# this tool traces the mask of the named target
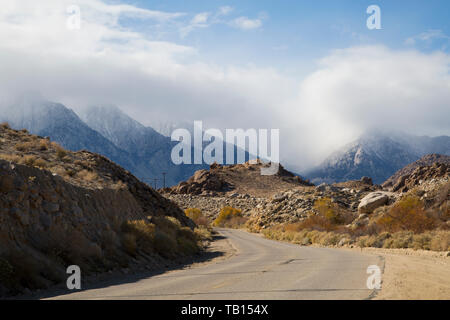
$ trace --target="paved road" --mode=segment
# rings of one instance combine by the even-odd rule
[[[360,254],[360,252],[334,249],[306,247],[264,239],[257,235],[238,230],[219,230],[235,248],[237,253],[228,259],[194,268],[170,272],[128,283],[84,291],[56,297],[56,299],[192,299],[200,300],[213,299],[368,299],[374,291],[366,288],[367,275],[366,271],[369,265],[380,265],[381,261],[377,256]]]

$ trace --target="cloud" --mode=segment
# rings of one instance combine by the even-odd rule
[[[79,0],[82,17],[81,30],[66,29],[67,7],[73,2],[64,0],[12,1],[3,2],[0,15],[0,103],[8,97],[31,91],[40,93],[49,100],[60,102],[76,110],[84,106],[99,104],[115,104],[132,116],[147,125],[203,120],[205,128],[280,128],[282,162],[300,170],[316,164],[336,148],[354,139],[366,129],[375,128],[396,129],[432,135],[450,134],[449,124],[450,78],[449,72],[450,56],[444,52],[421,53],[416,50],[392,50],[383,46],[355,47],[334,51],[319,61],[317,70],[303,79],[292,78],[271,67],[220,65],[204,61],[196,48],[161,39],[154,39],[152,34],[142,33],[135,28],[123,26],[122,21],[124,15],[145,15],[146,25],[166,25],[188,17],[179,13],[149,11],[144,14],[139,8],[116,7],[97,0]],[[209,24],[213,21],[213,15],[189,16],[188,22]]]
[[[263,24],[261,19],[250,19],[247,17],[243,16],[235,19],[230,22],[230,25],[236,28],[238,28],[242,30],[251,30],[260,28]]]
[[[302,81],[297,100],[287,109],[289,113],[284,115],[287,120],[292,119],[290,126],[296,131],[301,132],[301,138],[290,146],[305,150],[305,161],[317,162],[336,148],[354,139],[366,130],[374,128],[388,130],[398,130],[416,134],[424,134],[433,135],[450,134],[450,73],[450,55],[440,52],[427,54],[413,50],[399,51],[380,46],[363,46],[334,51],[320,61],[318,69]]]
[[[220,7],[218,12],[217,14],[221,16],[225,16],[231,13],[234,9],[233,7],[229,6],[224,6]]]
[[[196,28],[205,28],[210,26],[210,22],[209,20],[211,13],[209,12],[203,12],[195,15],[191,20],[187,26],[183,26],[180,31],[181,37],[185,37]]]
[[[38,3],[9,1],[10,6],[0,14],[0,91],[5,95],[13,95],[28,91],[39,92],[48,99],[61,102],[74,109],[93,104],[116,104],[137,119],[146,124],[168,121],[175,122],[182,120],[204,120],[206,125],[219,128],[247,127],[268,128],[277,116],[271,106],[279,104],[279,97],[295,93],[295,81],[283,76],[275,69],[250,66],[223,66],[204,62],[195,48],[167,41],[153,40],[151,35],[143,34],[130,27],[124,27],[121,23],[124,14],[138,14],[140,10],[127,7],[111,8],[107,4],[94,0],[84,0],[81,8],[82,22],[80,30],[67,30],[66,25],[67,15],[66,8],[72,2],[63,0],[56,5],[54,0],[43,0]],[[212,16],[208,14],[192,16],[189,22],[197,25],[210,23]]]
[[[427,42],[429,43],[435,40],[445,40],[449,41],[450,40],[450,36],[446,35],[442,30],[439,30],[431,29],[427,31],[419,34],[412,37],[410,37],[405,40],[405,44],[410,45],[414,45],[419,41],[423,42]]]

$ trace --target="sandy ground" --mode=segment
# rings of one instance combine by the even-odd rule
[[[375,299],[382,300],[416,299],[421,300],[439,299],[440,300],[450,300],[450,258],[447,252],[443,253],[406,249],[384,249],[366,248],[361,252],[383,256],[385,260],[384,272],[382,280],[382,290],[376,295]],[[362,249],[353,249],[360,251]]]

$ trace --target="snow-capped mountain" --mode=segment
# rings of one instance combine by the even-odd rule
[[[118,147],[99,133],[91,128],[81,120],[75,112],[61,104],[48,101],[38,97],[32,97],[28,96],[20,99],[8,107],[1,107],[0,120],[2,122],[7,121],[14,129],[26,129],[30,132],[42,136],[49,136],[52,140],[57,142],[65,148],[75,151],[84,149],[101,154],[111,159],[130,171],[135,171],[135,165],[132,160],[126,152]]]
[[[127,152],[132,160],[137,165],[133,173],[140,178],[150,183],[154,178],[159,179],[158,185],[162,186],[162,173],[166,172],[166,186],[173,185],[190,177],[196,170],[205,169],[207,165],[174,165],[171,159],[171,151],[173,146],[179,142],[172,142],[170,137],[163,136],[152,128],[144,126],[124,113],[118,108],[114,106],[95,106],[86,109],[80,112],[80,116],[85,122],[90,127],[98,132],[111,141],[118,147]]]
[[[359,179],[364,176],[368,176],[372,178],[374,182],[379,184],[383,182],[398,170],[408,164],[417,160],[426,154],[433,153],[438,153],[446,155],[450,155],[450,137],[446,136],[436,137],[416,136],[399,133],[385,133],[372,131],[365,134],[355,141],[330,155],[321,165],[304,174],[315,183],[327,182],[328,183]]]

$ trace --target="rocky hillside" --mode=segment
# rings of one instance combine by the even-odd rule
[[[269,176],[261,175],[261,168],[269,166],[261,162],[253,164],[248,163],[233,165],[223,165],[215,164],[211,165],[209,170],[198,170],[189,180],[180,183],[176,186],[162,191],[166,193],[177,194],[185,194],[209,196],[222,195],[227,195],[247,194],[256,197],[266,197],[283,190],[300,186],[312,186],[312,184],[298,176],[286,170],[280,165],[277,174]]]
[[[128,172],[104,157],[87,151],[71,152],[42,137],[11,129],[3,123],[0,127],[0,295],[11,294],[48,287],[65,281],[66,276],[65,269],[70,265],[75,264],[80,266],[84,275],[93,275],[116,269],[140,267],[156,268],[178,257],[191,254],[200,249],[193,230],[194,225],[174,203],[162,196]]]
[[[406,191],[415,185],[421,180],[426,180],[432,177],[436,178],[444,176],[450,165],[450,156],[435,154],[429,154],[401,169],[383,183],[383,188],[392,188],[393,191]]]
[[[444,164],[435,163],[428,167],[418,167],[406,181],[410,191],[403,194],[397,190],[384,189],[379,185],[374,185],[370,177],[363,177],[359,180],[354,180],[332,184],[322,184],[318,186],[313,186],[303,181],[292,181],[293,177],[287,173],[272,177],[270,184],[266,177],[258,177],[259,173],[258,167],[247,164],[230,167],[214,166],[208,171],[199,171],[188,181],[170,189],[165,190],[167,196],[184,209],[191,208],[199,208],[212,220],[216,218],[222,208],[227,206],[236,208],[241,210],[243,215],[249,219],[249,224],[253,230],[260,230],[279,225],[315,220],[320,211],[337,213],[341,225],[349,230],[356,230],[367,227],[370,223],[403,198],[409,196],[415,197],[421,201],[426,209],[440,215],[439,225],[446,224],[449,201],[450,174]]]

